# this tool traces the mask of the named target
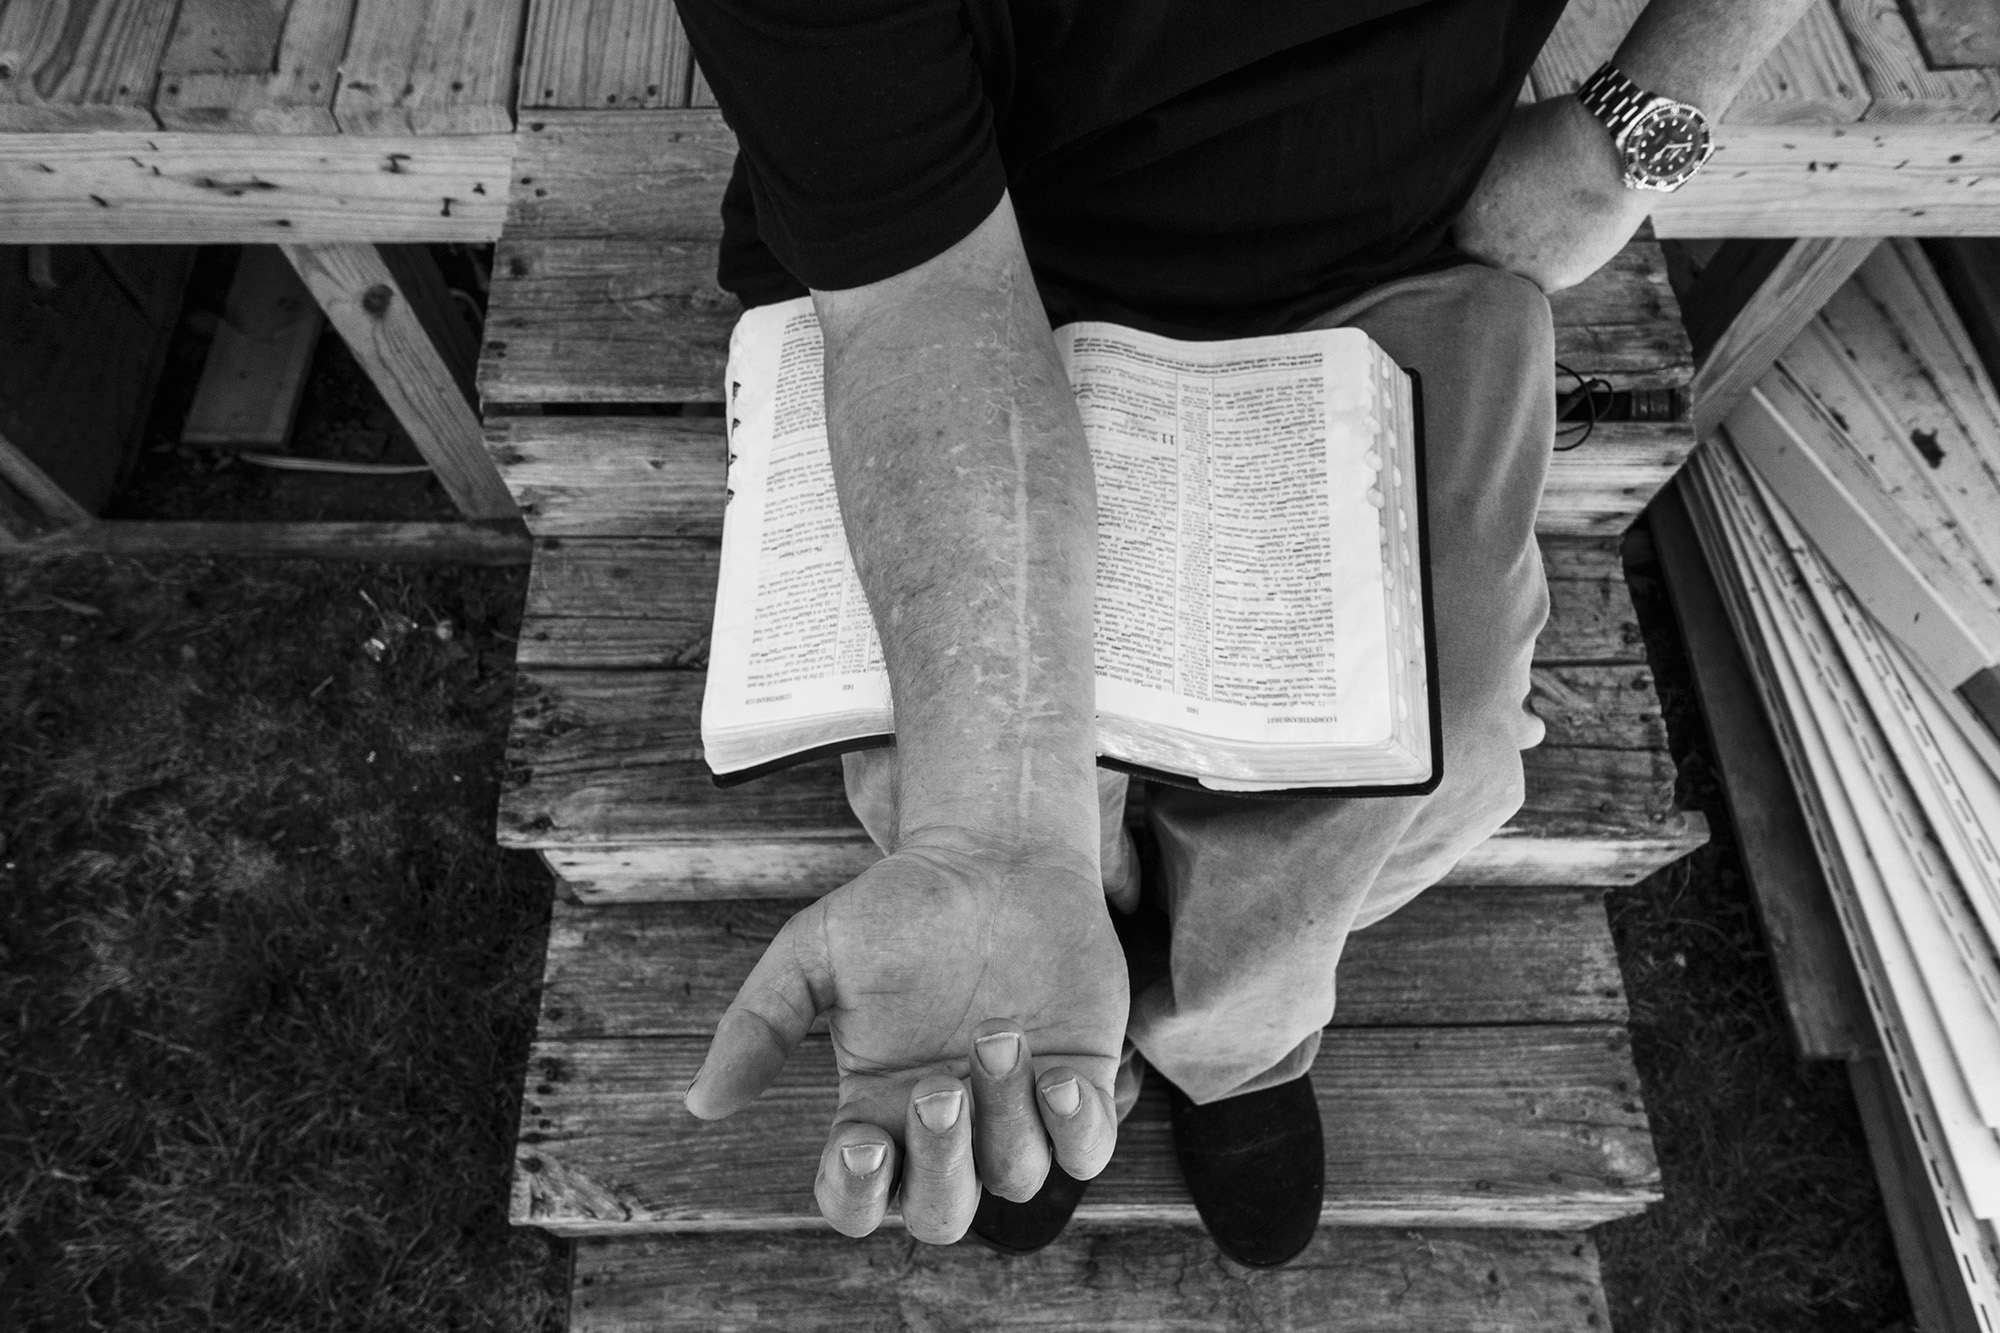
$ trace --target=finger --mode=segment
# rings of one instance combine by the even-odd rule
[[[686,1108],[697,1117],[714,1120],[731,1114],[755,1098],[775,1079],[790,1055],[807,1033],[818,1012],[807,973],[798,960],[798,940],[809,931],[808,917],[817,911],[817,904],[795,915],[783,926],[743,984],[720,1022],[702,1065],[685,1096]]]
[[[1027,1202],[1041,1187],[1052,1159],[1048,1139],[1038,1107],[1025,1037],[1016,1025],[1005,1020],[990,1020],[975,1029],[970,1075],[975,1109],[974,1152],[979,1181],[990,1193],[1015,1202]]]
[[[1117,1125],[1112,1094],[1068,1067],[1056,1066],[1043,1070],[1036,1081],[1043,1122],[1051,1139],[1056,1160],[1076,1180],[1087,1180],[1099,1174],[1109,1161],[1116,1144]]]
[[[885,1214],[896,1165],[896,1148],[889,1134],[878,1126],[861,1122],[838,1123],[829,1135],[815,1186],[815,1197],[822,1214],[835,1229],[853,1238],[868,1235],[879,1227]]]
[[[1114,865],[1108,867],[1105,874],[1107,900],[1122,914],[1130,916],[1138,907],[1141,897],[1141,873],[1138,856],[1133,839],[1129,833],[1121,829],[1116,844],[1118,854]]]
[[[972,1116],[964,1084],[947,1075],[931,1075],[919,1080],[912,1090],[905,1127],[901,1203],[904,1220],[913,1238],[932,1244],[950,1244],[963,1237],[977,1209],[979,1185],[972,1152]]]

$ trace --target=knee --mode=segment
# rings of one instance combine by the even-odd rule
[[[1513,707],[1520,720],[1507,727],[1484,726],[1447,748],[1444,777],[1431,799],[1451,809],[1468,847],[1495,833],[1524,806],[1526,793],[1522,741],[1531,745],[1540,739],[1540,723],[1518,703]]]
[[[1523,362],[1540,366],[1553,364],[1554,342],[1552,310],[1546,294],[1529,278],[1476,263],[1465,267],[1467,314],[1475,326],[1493,334],[1489,345],[1520,357]]]

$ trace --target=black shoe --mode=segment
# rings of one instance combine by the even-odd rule
[[[1203,1224],[1225,1255],[1247,1266],[1268,1267],[1284,1264],[1307,1248],[1319,1223],[1325,1182],[1324,1148],[1320,1113],[1307,1075],[1270,1088],[1198,1106],[1166,1079],[1176,1155]]]
[[[1042,1189],[1027,1203],[1013,1203],[983,1190],[969,1234],[985,1246],[1006,1255],[1025,1255],[1040,1250],[1057,1238],[1064,1230],[1085,1192],[1086,1184],[1071,1177],[1054,1161]]]

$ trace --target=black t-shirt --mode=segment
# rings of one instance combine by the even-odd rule
[[[695,53],[740,144],[726,201],[719,281],[752,305],[881,280],[935,256],[972,231],[1008,189],[1051,321],[1102,317],[1187,337],[1277,332],[1390,277],[1455,262],[1447,230],[1478,180],[1525,77],[1565,0],[678,0]]]

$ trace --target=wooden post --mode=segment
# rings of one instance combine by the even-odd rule
[[[283,445],[289,437],[323,323],[321,312],[289,263],[271,246],[245,246],[226,299],[223,319],[210,349],[181,433],[183,443],[210,445]]]
[[[284,244],[282,250],[383,395],[465,517],[472,519],[516,518],[519,512],[487,453],[471,398],[472,368],[476,359],[476,340],[453,309],[441,277],[423,247],[340,244]]]
[[[1706,439],[1766,373],[1837,288],[1857,270],[1879,242],[1876,237],[1834,237],[1779,241],[1745,241],[1725,243],[1697,279],[1683,304],[1683,313],[1695,345],[1698,365],[1691,387],[1696,438]]]
[[[4,437],[0,435],[0,534],[21,544],[51,529],[87,527],[97,522],[94,516],[42,470],[34,461]]]

